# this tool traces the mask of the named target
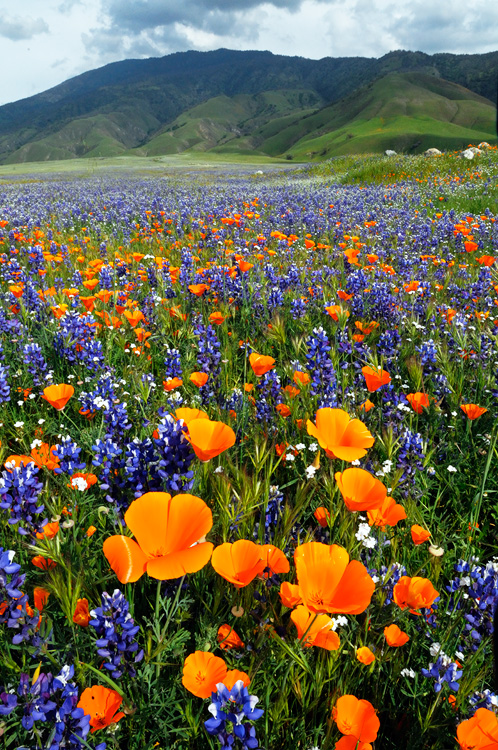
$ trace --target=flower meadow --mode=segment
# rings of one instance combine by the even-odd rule
[[[497,399],[498,395],[498,219],[484,204],[498,179],[498,160],[492,149],[471,165],[451,156],[446,168],[421,177],[414,169],[373,181],[350,182],[304,170],[272,175],[102,175],[4,179],[0,185],[0,731],[6,749],[283,748],[358,750],[377,748],[498,748],[498,691],[493,662],[493,614],[498,601]]]

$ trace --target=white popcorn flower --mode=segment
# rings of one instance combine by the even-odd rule
[[[373,549],[377,544],[377,540],[373,537],[369,537],[365,539],[364,539],[362,543],[364,547],[371,549]]]
[[[317,443],[313,443],[308,446],[308,450],[312,451],[310,452],[315,452],[317,451],[319,446],[318,445]]]
[[[317,470],[313,465],[309,465],[311,466],[306,467],[305,471],[307,480],[308,479],[312,479],[315,475]]]
[[[78,491],[83,491],[87,489],[89,485],[85,479],[81,477],[73,477],[71,480],[71,486],[75,489],[80,490]]]
[[[413,679],[417,676],[414,670],[406,668],[405,668],[401,670],[400,674],[405,677],[409,677],[409,678]]]
[[[14,427],[17,428],[23,428],[24,426],[24,422],[22,421],[18,421],[14,423]]]
[[[362,541],[366,539],[370,535],[371,529],[370,525],[367,523],[360,523],[358,529],[358,530],[355,535],[356,539],[360,541]]]
[[[457,472],[457,470],[454,466],[450,465],[447,468],[447,470],[451,473]]]

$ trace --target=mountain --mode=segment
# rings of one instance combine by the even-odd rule
[[[358,145],[363,150],[370,143],[373,149],[387,138],[402,136],[403,130],[416,136],[434,132],[444,138],[445,127],[433,123],[448,123],[448,136],[453,143],[492,137],[491,112],[496,94],[498,52],[476,55],[459,55],[396,51],[377,59],[355,57],[315,60],[277,55],[267,52],[242,52],[223,49],[211,52],[187,52],[142,60],[126,60],[84,73],[38,95],[0,107],[0,163],[140,153],[147,155],[173,153],[190,149],[266,153],[300,159],[313,152],[315,157]],[[392,76],[408,76],[412,104],[403,104],[403,80]],[[375,131],[381,133],[369,141],[370,123],[382,109]],[[426,117],[433,121],[429,130],[420,123]],[[405,148],[412,148],[417,139],[410,139]],[[442,101],[446,100],[466,104],[450,105]],[[332,130],[342,134],[332,139]],[[472,140],[466,135],[469,131],[475,134]]]

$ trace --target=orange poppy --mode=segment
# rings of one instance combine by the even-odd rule
[[[46,558],[40,555],[36,555],[38,556],[33,557],[31,562],[37,567],[41,569],[46,571],[51,569],[56,566],[56,562],[49,558]]]
[[[223,659],[214,655],[210,652],[200,651],[195,651],[186,658],[183,666],[182,683],[187,690],[196,696],[202,698],[206,698],[210,697],[212,692],[216,692],[216,685],[221,682],[223,683],[227,673],[227,666]]]
[[[92,295],[88,295],[90,296],[80,296],[80,300],[87,312],[91,312],[94,310],[95,306],[95,301],[96,297]]]
[[[325,507],[321,506],[316,509],[314,513],[314,517],[322,528],[328,527],[328,520],[330,517],[330,513]]]
[[[201,297],[205,292],[209,290],[209,286],[205,284],[193,284],[188,286],[189,291],[193,294],[198,297]]]
[[[309,374],[301,371],[295,371],[293,375],[293,379],[296,384],[300,386],[305,385],[309,383],[311,379]]]
[[[360,411],[365,411],[365,413],[367,413],[372,409],[373,409],[375,405],[371,400],[367,399],[359,406]]]
[[[193,372],[190,376],[190,381],[196,386],[200,388],[205,385],[208,379],[208,374],[203,372]]]
[[[167,380],[163,381],[163,387],[166,392],[170,392],[179,387],[183,385],[183,380],[179,378],[175,377],[176,378],[170,378]]]
[[[233,687],[237,681],[241,680],[246,688],[250,685],[250,679],[248,675],[244,672],[236,669],[232,670],[228,670],[223,681],[223,683],[228,690],[230,691]]]
[[[209,315],[209,319],[211,323],[213,323],[217,325],[221,325],[224,322],[225,318],[221,312],[214,312]]]
[[[90,619],[89,608],[87,598],[77,599],[76,607],[72,618],[74,623],[83,627],[87,627],[89,623]]]
[[[402,576],[393,588],[393,598],[395,603],[403,610],[409,607],[412,614],[421,614],[416,612],[417,609],[430,607],[439,595],[429,580],[421,577],[414,577]]]
[[[475,420],[483,414],[488,411],[486,408],[479,406],[475,404],[462,404],[460,407],[464,413],[465,413],[469,420]]]
[[[92,279],[90,280],[84,281],[82,285],[87,289],[91,291],[99,284],[99,280],[97,279]]]
[[[131,311],[125,310],[124,315],[130,324],[133,328],[138,325],[140,321],[144,320],[144,316],[142,312],[138,310],[133,310]]]
[[[429,398],[427,395],[421,392],[417,392],[415,393],[411,393],[406,395],[406,397],[413,409],[417,414],[422,414],[424,408],[428,408],[430,403]]]
[[[175,412],[175,416],[177,420],[181,419],[187,425],[192,421],[196,419],[201,419],[208,420],[209,418],[206,412],[199,409],[184,407],[180,407]]]
[[[270,573],[264,572],[264,577],[275,574],[285,574],[289,572],[290,568],[289,562],[286,557],[283,551],[276,547],[270,544],[266,544],[261,546],[261,556],[265,564],[265,568],[269,568]]]
[[[358,661],[366,665],[370,665],[374,662],[376,658],[374,654],[369,647],[361,647],[356,650],[356,657]]]
[[[493,711],[483,708],[479,708],[471,718],[460,723],[457,727],[457,737],[459,744],[460,750],[496,750],[498,747],[498,717]]]
[[[496,258],[493,256],[487,255],[483,255],[476,259],[478,263],[487,267],[490,267],[495,262]]]
[[[302,598],[300,590],[299,585],[286,582],[282,582],[280,589],[279,594],[281,601],[284,606],[289,608],[293,608],[302,603]]]
[[[224,624],[219,627],[217,634],[217,639],[220,649],[227,650],[234,648],[244,648],[244,643],[235,631],[229,624]]]
[[[49,598],[50,592],[42,587],[35,587],[33,593],[34,605],[40,614],[43,610]]]
[[[300,641],[306,633],[304,643],[305,648],[315,646],[331,651],[336,650],[340,647],[340,639],[337,633],[332,629],[333,625],[333,620],[325,614],[316,615],[303,605],[299,605],[292,611],[291,616],[292,621],[297,629],[297,634]]]
[[[403,631],[395,624],[390,624],[392,625],[384,627],[384,635],[389,646],[394,647],[400,647],[406,644],[409,640],[409,636]]]
[[[234,584],[238,589],[246,586],[258,575],[262,573],[265,567],[265,562],[262,558],[262,552],[261,547],[249,540],[242,539],[232,543],[225,543],[215,548],[212,555],[211,562],[214,570],[226,580]]]
[[[335,479],[347,508],[352,511],[365,511],[379,509],[382,507],[387,495],[387,489],[379,480],[367,471],[360,468],[355,467],[344,470],[344,472],[336,472]]]
[[[42,531],[35,534],[38,539],[46,539],[51,540],[56,536],[59,531],[59,522],[48,522],[42,527]]]
[[[52,406],[57,410],[62,410],[74,393],[74,387],[66,384],[50,385],[44,389],[42,397]]]
[[[362,368],[362,372],[365,378],[367,388],[371,393],[376,391],[382,386],[391,382],[391,378],[389,374],[380,367],[376,369],[367,366]]]
[[[290,416],[291,412],[290,408],[285,404],[281,403],[276,406],[277,411],[281,417],[286,418]]]
[[[340,305],[331,305],[333,306],[325,307],[325,311],[329,314],[332,319],[337,322],[340,315],[346,315],[346,317],[349,317],[350,313],[342,308]]]
[[[376,739],[380,723],[374,708],[370,702],[365,700],[360,700],[351,695],[344,695],[338,699],[334,708],[332,716],[335,721],[340,732],[347,736],[352,736],[358,742],[372,742]]]
[[[86,532],[86,535],[89,539],[97,530],[95,526],[92,525],[90,525]]]
[[[375,585],[363,564],[355,560],[350,562],[348,552],[340,546],[335,544],[329,546],[318,542],[311,542],[297,546],[294,557],[300,593],[304,604],[314,613],[324,613],[361,614],[370,603]]]
[[[295,387],[296,386],[288,385],[281,389],[286,393],[287,393],[290,398],[293,399],[298,395],[300,394],[300,389]]]
[[[201,418],[192,420],[188,424],[188,431],[187,440],[189,440],[196,455],[201,461],[205,462],[217,456],[235,444],[236,435],[232,428],[224,423]]]
[[[118,722],[125,714],[120,711],[116,713],[120,707],[123,699],[117,691],[98,685],[96,685],[84,690],[77,705],[78,708],[82,708],[87,715],[90,715],[90,724],[92,733],[100,729],[103,729]]]
[[[321,447],[325,449],[326,455],[330,458],[338,458],[350,462],[365,456],[368,449],[374,444],[374,439],[364,424],[358,419],[350,419],[349,415],[343,410],[326,407],[316,411],[316,425],[309,420],[307,422],[307,432],[317,439]]]
[[[349,294],[345,292],[342,290],[338,290],[337,294],[341,300],[342,299],[344,301],[348,301],[353,298],[354,295],[353,294]]]
[[[368,521],[370,525],[374,525],[380,527],[384,530],[387,525],[393,527],[401,520],[406,519],[407,515],[405,509],[401,504],[397,504],[393,497],[386,496],[382,505],[378,508],[372,509],[367,511]]]
[[[124,516],[126,524],[138,541],[122,535],[112,536],[105,540],[103,547],[104,554],[121,583],[136,582],[146,571],[150,577],[159,580],[175,579],[185,574],[199,571],[209,561],[213,548],[213,543],[202,541],[212,526],[212,512],[202,499],[189,494],[180,494],[173,497],[163,492],[149,492],[132,502]]]
[[[269,356],[261,355],[257,353],[253,352],[249,357],[249,362],[252,369],[256,376],[260,377],[269,371],[273,368],[275,363],[275,359]]]
[[[429,539],[431,535],[429,531],[424,529],[420,526],[415,524],[411,528],[411,533],[412,539],[415,545],[419,545],[423,543]]]
[[[53,470],[59,466],[60,460],[55,453],[56,449],[55,445],[50,447],[48,443],[43,443],[37,448],[32,448],[31,455],[35,464],[40,468],[44,466],[49,470]]]

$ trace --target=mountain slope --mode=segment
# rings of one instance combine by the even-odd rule
[[[340,154],[382,151],[387,148],[407,152],[422,151],[431,146],[449,149],[465,147],[469,142],[496,141],[495,121],[496,111],[492,102],[456,84],[419,73],[395,74],[386,76],[361,88],[352,95],[308,117],[302,118],[263,143],[261,147],[264,152],[274,154],[286,152],[294,159],[322,158]]]
[[[314,111],[349,96],[361,86],[395,72],[422,74],[435,85],[438,80],[445,79],[465,86],[481,96],[495,97],[498,66],[498,52],[481,55],[431,55],[401,51],[390,53],[379,59],[357,58],[327,58],[315,60],[277,55],[267,52],[242,52],[223,49],[211,52],[187,52],[143,60],[127,60],[85,73],[33,97],[0,107],[0,163],[96,155],[114,155],[135,149],[143,153],[170,153],[187,149],[256,150],[279,154],[311,132],[307,119]],[[351,102],[342,117],[333,108],[318,114],[317,128],[325,128],[328,115],[336,130],[351,120]],[[466,116],[474,116],[463,109],[461,127],[467,127]],[[208,111],[213,106],[217,112]]]

